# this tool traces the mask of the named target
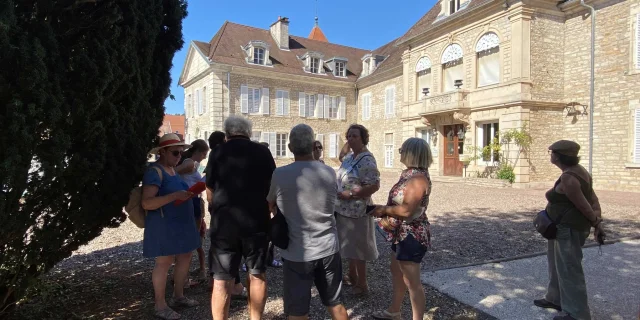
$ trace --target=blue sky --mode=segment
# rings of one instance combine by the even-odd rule
[[[314,24],[316,0],[193,0],[188,2],[188,17],[183,21],[184,47],[176,55],[173,60],[171,92],[177,100],[168,99],[165,103],[167,114],[183,113],[183,103],[184,99],[183,88],[178,86],[177,82],[184,63],[189,42],[195,40],[208,42],[226,20],[245,25],[266,29],[280,16],[288,17],[290,21],[289,30],[292,35],[307,37]],[[374,49],[402,35],[434,5],[437,0],[399,0],[395,1],[369,0],[317,0],[317,8],[320,27],[330,42],[365,49]]]

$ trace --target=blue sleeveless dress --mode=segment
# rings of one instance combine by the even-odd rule
[[[193,201],[186,201],[176,207],[173,202],[162,207],[162,215],[160,209],[148,211],[145,220],[145,224],[143,246],[143,256],[150,258],[188,253],[196,249],[200,246],[200,239],[195,224]],[[179,175],[170,176],[161,166],[157,166],[161,171],[163,175],[161,182],[157,171],[150,167],[145,173],[143,179],[143,185],[155,185],[159,187],[158,196],[163,196],[181,190],[188,190],[188,186]]]

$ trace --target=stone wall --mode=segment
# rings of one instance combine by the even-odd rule
[[[550,157],[548,151],[548,146],[562,138],[564,126],[564,109],[550,108],[539,107],[530,109],[530,114],[529,131],[532,137],[532,143],[529,152],[530,166],[530,183],[545,183],[556,180],[560,172],[556,166],[550,163]]]
[[[358,92],[359,96],[358,116],[358,122],[366,127],[369,131],[370,138],[368,148],[373,153],[380,171],[387,171],[394,172],[403,168],[398,151],[406,137],[403,137],[402,130],[402,122],[400,118],[402,114],[403,88],[403,78],[399,76],[364,88],[360,88]],[[393,133],[394,143],[393,167],[385,167],[385,154],[384,156],[385,143],[384,139],[386,133]],[[385,115],[385,106],[386,88],[390,86],[395,86],[395,116],[390,116]],[[363,120],[362,116],[363,101],[362,96],[366,94],[371,94],[371,111],[369,120]]]
[[[219,109],[219,103],[222,87],[222,81],[214,73],[210,72],[203,75],[184,89],[185,101],[185,109],[186,141],[190,142],[194,140],[201,139],[207,140],[211,132],[220,128],[214,128],[214,115]],[[200,114],[196,105],[196,90],[201,90],[206,87],[205,94],[205,108],[204,113]],[[187,109],[188,104],[186,100],[191,99],[190,110]]]
[[[563,101],[564,67],[565,56],[563,53],[565,48],[564,43],[564,18],[540,13],[536,13],[531,21],[531,80],[533,84],[531,94],[533,100],[559,102]]]
[[[320,85],[316,83],[279,79],[262,78],[237,74],[231,74],[230,81],[230,114],[242,115],[240,101],[241,85],[245,85],[263,88],[269,88],[270,102],[270,115],[244,115],[252,121],[254,131],[284,133],[289,133],[294,126],[300,123],[305,123],[312,127],[316,134],[324,134],[323,149],[323,157],[326,164],[333,167],[339,167],[338,158],[329,158],[329,134],[337,134],[339,149],[345,144],[345,131],[351,123],[355,123],[357,108],[355,100],[355,90],[344,85],[332,86]],[[332,96],[346,96],[346,120],[320,119],[309,117],[299,117],[299,92],[314,94],[328,94]],[[289,115],[275,116],[276,104],[276,90],[285,90],[289,92],[290,104]],[[279,166],[291,163],[294,159],[285,157],[277,157],[275,163]]]
[[[632,69],[630,61],[632,56],[631,45],[633,10],[637,10],[639,0],[632,1],[613,1],[597,7],[596,22],[595,93],[593,169],[594,183],[596,188],[631,191],[640,191],[640,169],[631,165],[633,129],[631,121],[631,113],[637,106],[637,102],[640,98],[640,75]],[[565,101],[589,106],[589,79],[590,71],[589,64],[591,19],[582,11],[567,17],[565,25]],[[588,167],[589,139],[589,116],[584,116],[564,117],[565,130],[562,137],[574,140],[582,145],[581,153],[583,166]]]

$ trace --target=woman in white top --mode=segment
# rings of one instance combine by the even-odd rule
[[[209,149],[208,143],[201,139],[193,141],[191,148],[185,151],[182,158],[183,159],[176,169],[184,181],[191,187],[198,182],[203,181],[203,178],[199,170],[200,162],[206,159]],[[206,280],[205,255],[202,247],[202,243],[204,240],[204,233],[206,226],[204,219],[203,200],[199,194],[192,199],[194,208],[194,215],[196,223],[196,229],[200,232],[201,242],[200,246],[197,250],[200,268],[199,271],[199,275],[202,280]]]

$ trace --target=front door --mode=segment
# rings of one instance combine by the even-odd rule
[[[464,140],[458,138],[458,131],[464,130],[462,125],[452,125],[444,126],[444,135],[443,144],[444,142],[443,150],[444,148],[443,174],[447,176],[462,176],[463,165],[460,160],[460,156],[464,151]]]

